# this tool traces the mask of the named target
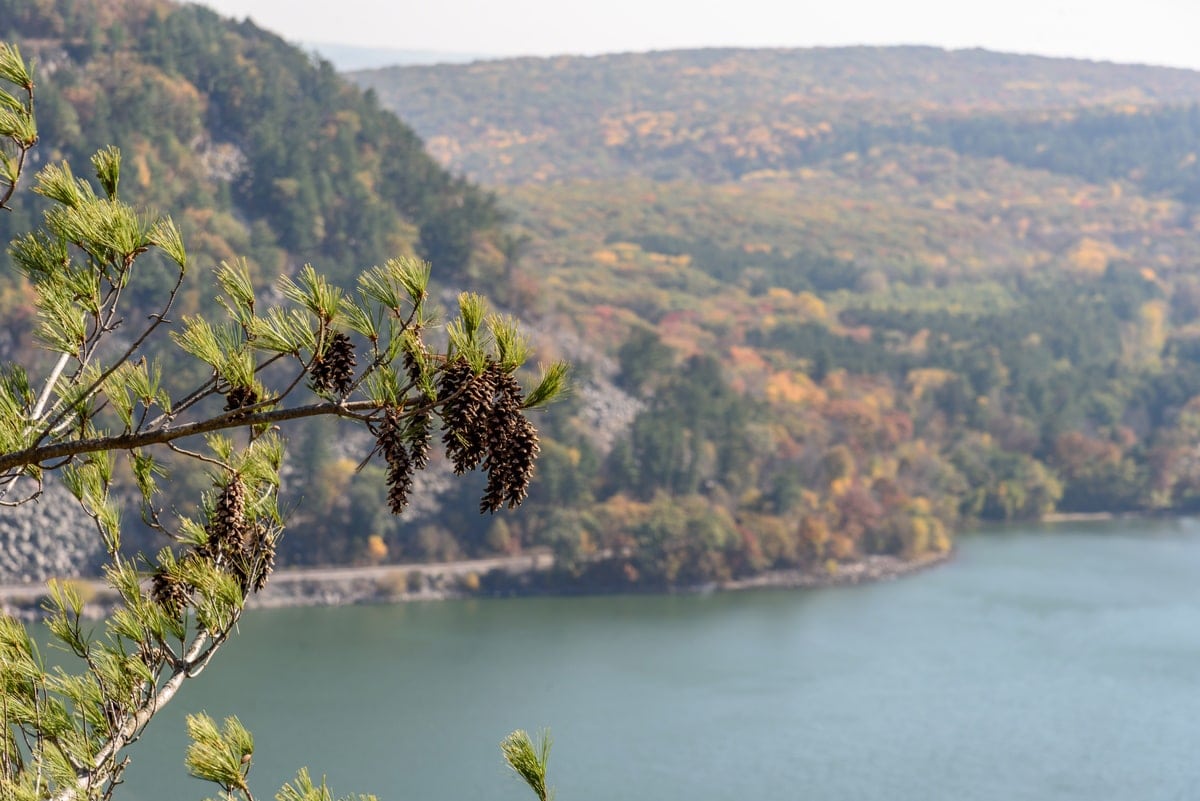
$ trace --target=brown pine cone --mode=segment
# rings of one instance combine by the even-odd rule
[[[221,492],[206,529],[208,536],[207,540],[199,552],[215,564],[226,569],[232,569],[233,564],[242,553],[246,526],[245,517],[246,489],[242,479],[235,475]]]
[[[275,560],[275,536],[269,527],[257,520],[243,543],[243,549],[239,559],[234,562],[234,572],[244,592],[258,592],[262,590],[274,568]]]
[[[410,447],[414,470],[423,470],[428,464],[429,451],[432,437],[432,419],[429,411],[422,411],[414,414],[410,420],[406,436],[407,441]]]
[[[154,573],[151,580],[151,598],[161,606],[174,618],[179,619],[190,602],[191,593],[190,589],[184,581],[168,572],[165,568],[159,567]]]
[[[488,481],[480,505],[480,512],[494,512],[504,505],[514,508],[525,499],[531,479],[536,456],[540,449],[536,430],[522,412],[522,391],[515,377],[496,368],[493,382],[496,388],[496,395],[488,418],[487,433],[488,454],[483,464],[488,474]]]
[[[343,395],[348,392],[353,382],[355,368],[357,363],[353,345],[350,337],[341,332],[335,332],[329,339],[324,350],[313,363],[310,374],[311,387],[318,392],[331,392],[337,395]]]
[[[377,444],[388,465],[386,480],[388,488],[388,501],[390,511],[394,514],[400,514],[406,508],[413,481],[414,462],[405,443],[406,431],[406,422],[399,407],[391,407],[386,410],[384,419],[377,437]]]
[[[451,460],[456,474],[463,474],[479,466],[487,452],[487,424],[493,400],[495,374],[490,368],[477,376],[463,359],[447,367],[439,387],[438,399],[442,404],[443,442],[447,455]]]
[[[255,387],[251,386],[232,386],[226,395],[226,402],[224,407],[224,411],[228,412],[254,405],[260,402],[261,399]]]

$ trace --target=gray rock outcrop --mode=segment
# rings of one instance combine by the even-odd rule
[[[17,583],[40,582],[52,577],[98,576],[105,556],[102,543],[94,522],[84,511],[66,488],[52,480],[47,480],[42,496],[19,506],[0,508],[0,583]],[[22,478],[7,495],[7,501],[29,496],[33,489],[33,483]]]

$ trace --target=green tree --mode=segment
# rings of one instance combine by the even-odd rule
[[[362,273],[353,292],[342,291],[310,266],[278,282],[282,305],[262,304],[244,262],[222,263],[214,272],[221,307],[215,313],[170,318],[177,296],[194,274],[181,235],[169,217],[154,218],[120,199],[121,152],[108,147],[91,158],[96,184],[76,177],[66,161],[43,168],[31,189],[50,203],[40,227],[11,243],[11,259],[36,292],[37,331],[44,357],[0,365],[0,503],[15,507],[37,496],[49,474],[57,474],[94,521],[107,552],[106,578],[123,602],[94,634],[81,624],[83,601],[77,584],[50,583],[49,633],[74,661],[50,670],[29,632],[15,619],[0,616],[0,797],[16,799],[108,799],[120,782],[130,745],[187,680],[199,674],[233,633],[249,596],[265,586],[283,525],[277,504],[284,445],[279,426],[304,418],[336,417],[368,429],[386,466],[387,504],[395,514],[405,509],[414,473],[425,466],[434,428],[440,424],[448,457],[459,474],[480,468],[486,475],[481,511],[519,505],[525,498],[538,448],[537,433],[524,412],[550,400],[561,390],[566,366],[555,363],[527,393],[515,377],[528,352],[514,321],[488,312],[482,298],[463,293],[440,352],[424,336],[434,327],[425,309],[428,266],[413,259],[393,260]],[[9,209],[37,135],[34,117],[34,80],[16,48],[0,44],[0,209]],[[247,777],[252,764],[253,737],[234,719],[220,727],[204,715],[189,719],[188,771],[219,786],[228,797],[252,798]],[[168,511],[160,501],[169,456],[204,468],[209,487],[191,507]],[[124,556],[121,495],[128,493],[145,522],[164,539],[157,555]],[[172,277],[145,323],[127,314],[128,296],[164,270]],[[279,797],[326,798],[303,772]]]

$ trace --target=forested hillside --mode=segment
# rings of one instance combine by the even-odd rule
[[[1200,192],[1200,74],[1186,71],[925,48],[852,48],[802,51],[690,51],[579,58],[525,59],[360,72],[353,77],[412,123],[442,161],[493,187],[516,216],[524,258],[513,279],[543,310],[590,342],[607,343],[616,381],[643,404],[628,428],[602,443],[583,426],[559,429],[563,450],[548,449],[549,464],[577,465],[550,518],[562,553],[578,552],[580,568],[614,582],[707,580],[767,567],[836,565],[869,553],[919,554],[948,548],[952,534],[974,519],[1032,519],[1052,512],[1191,511],[1200,508]],[[628,554],[596,568],[589,555]]]
[[[36,110],[42,140],[32,154],[36,167],[66,158],[81,166],[104,144],[120,146],[124,161],[122,197],[175,217],[197,269],[207,273],[223,260],[247,259],[251,274],[264,289],[309,261],[344,286],[352,286],[359,271],[397,255],[416,254],[433,262],[439,286],[488,288],[504,271],[500,214],[493,197],[435,164],[414,132],[367,94],[346,83],[331,67],[249,23],[233,23],[203,8],[158,0],[0,0],[0,40],[15,42],[36,65]],[[374,536],[376,553],[400,524],[387,517],[383,470],[370,466],[353,491],[346,485],[363,453],[362,443],[344,442],[333,426],[310,426],[294,445],[287,473],[291,531],[282,548],[286,562],[363,559]],[[10,266],[6,249],[0,256],[0,353],[31,352],[31,290]],[[24,192],[14,212],[0,215],[0,240],[29,230],[41,209],[34,194]],[[211,308],[216,286],[202,277],[177,301],[176,317]],[[182,503],[192,503],[207,480],[181,472],[165,483]],[[367,519],[348,528],[325,507],[335,501],[349,503],[348,492]],[[135,303],[161,289],[150,271],[128,287]],[[184,382],[193,379],[168,370],[168,379]],[[368,517],[380,512],[379,526]]]
[[[970,153],[1052,159],[1038,147],[1050,147],[1063,158],[1092,160],[1091,169],[1120,169],[1111,140],[1138,131],[1143,144],[1177,140],[1178,122],[1169,119],[1146,126],[1120,122],[1125,115],[1200,101],[1200,74],[1191,71],[920,47],[862,48],[802,50],[702,50],[613,55],[585,58],[515,59],[450,66],[399,67],[355,73],[354,80],[372,89],[427,139],[432,153],[485,184],[609,178],[633,173],[657,180],[723,180],[762,170],[790,169],[879,145],[906,142],[949,143]],[[1104,132],[1096,152],[1067,154],[1062,149]],[[1151,140],[1153,129],[1175,128]],[[1055,131],[1058,140],[1032,141]]]
[[[703,51],[585,58],[527,59],[357,74],[368,93],[350,87],[325,64],[255,27],[161,0],[0,0],[0,34],[39,60],[40,163],[68,156],[78,163],[110,141],[125,151],[125,196],[174,214],[200,266],[244,256],[263,285],[309,261],[349,284],[357,270],[403,252],[430,258],[441,287],[479,286],[536,328],[540,358],[570,357],[578,365],[575,395],[541,420],[543,457],[529,501],[519,515],[477,516],[478,481],[453,486],[435,469],[404,520],[387,515],[384,469],[360,463],[370,449],[328,424],[312,425],[294,443],[286,476],[290,529],[281,556],[291,563],[412,561],[554,548],[565,579],[584,587],[635,588],[725,580],[779,567],[834,571],[871,553],[913,557],[944,551],[971,520],[1036,518],[1051,512],[1196,510],[1200,498],[1200,167],[1200,74],[1180,71],[920,48],[795,51]],[[29,347],[30,290],[6,271],[0,282],[0,349]],[[31,203],[0,219],[4,237],[27,229],[39,209]],[[171,481],[181,500],[193,496],[202,479],[179,473]],[[180,299],[183,314],[213,302],[200,291]],[[461,170],[499,196],[453,176]]]

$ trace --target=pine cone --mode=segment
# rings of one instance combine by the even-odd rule
[[[224,411],[228,412],[247,407],[259,403],[261,399],[255,387],[251,386],[232,386],[226,395],[226,400]]]
[[[444,427],[443,444],[457,474],[463,474],[479,466],[487,452],[487,425],[494,394],[494,371],[489,369],[476,376],[465,360],[459,360],[445,369],[440,383],[438,397],[443,406],[442,416]]]
[[[414,414],[410,420],[406,437],[410,447],[413,466],[414,470],[424,470],[428,464],[428,458],[432,435],[432,419],[429,411],[422,411]]]
[[[139,643],[137,653],[139,660],[153,671],[165,661],[167,653],[162,647],[144,641]],[[178,618],[182,613],[182,610],[178,613],[171,612]]]
[[[240,476],[235,476],[222,491],[206,528],[209,537],[199,552],[218,566],[231,569],[242,553],[246,529],[245,512],[245,486]]]
[[[190,589],[184,581],[168,572],[165,568],[159,567],[153,574],[151,582],[151,598],[161,606],[174,618],[180,618],[190,601],[191,594]]]
[[[274,571],[276,560],[276,535],[265,528],[263,536],[257,543],[256,548],[259,570],[255,577],[253,588],[254,592],[259,592],[264,588],[270,575]]]
[[[404,354],[403,363],[409,382],[414,385],[419,385],[422,374],[421,365],[416,356],[410,351],[406,350]]]
[[[444,366],[438,380],[437,397],[438,402],[444,404],[449,402],[459,391],[464,386],[474,377],[473,371],[465,360],[461,358]]]
[[[539,438],[536,428],[522,415],[516,431],[510,441],[509,457],[510,471],[506,485],[505,501],[511,509],[522,503],[527,496],[537,456],[540,451]]]
[[[318,392],[331,392],[337,395],[343,395],[348,392],[353,382],[355,368],[357,363],[352,341],[345,333],[335,332],[329,339],[324,350],[313,363],[310,374],[311,387]]]
[[[397,453],[404,449],[403,422],[402,413],[398,407],[388,407],[385,412],[385,416],[377,437],[377,444],[386,459],[390,463]]]
[[[244,592],[259,592],[264,588],[275,564],[276,546],[274,532],[266,525],[260,521],[255,523],[244,543],[244,547],[235,573]]]
[[[534,463],[540,449],[536,430],[522,412],[522,390],[514,377],[495,366],[493,381],[497,391],[489,416],[487,430],[488,453],[483,465],[488,474],[488,480],[480,505],[480,512],[494,512],[504,505],[514,508],[525,499],[532,476]]]
[[[406,450],[401,449],[389,463],[386,479],[388,487],[388,501],[390,510],[394,514],[401,514],[408,504],[408,498],[413,482],[413,474],[412,463]]]
[[[113,698],[104,698],[100,705],[100,710],[110,731],[116,731],[120,726],[126,713],[121,704]]]
[[[504,505],[514,508],[522,503],[527,495],[537,454],[540,450],[536,428],[522,415],[518,415],[515,420],[506,424],[508,434],[503,443],[490,450],[484,466],[488,474],[488,480],[480,506],[480,512],[494,512]]]
[[[388,487],[388,501],[390,511],[394,514],[400,514],[406,508],[413,481],[414,462],[405,443],[405,422],[400,409],[396,407],[388,407],[377,438],[377,443],[388,465],[386,480]]]

